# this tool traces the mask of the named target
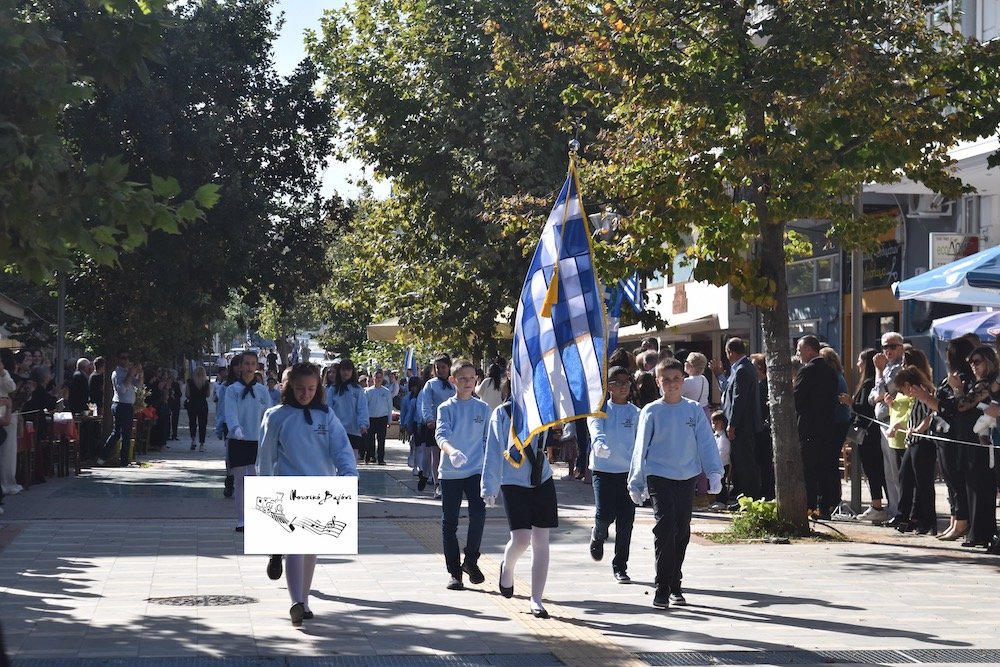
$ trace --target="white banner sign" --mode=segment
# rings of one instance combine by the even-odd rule
[[[342,555],[358,553],[358,477],[323,477],[253,476],[245,478],[244,508],[245,512],[244,554],[297,554]]]

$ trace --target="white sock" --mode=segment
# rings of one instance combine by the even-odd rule
[[[543,608],[542,600],[547,577],[549,562],[549,528],[532,527],[531,532],[532,562],[531,601],[532,608]]]
[[[531,542],[531,529],[510,530],[510,539],[505,547],[503,571],[501,575],[500,583],[505,587],[513,586],[514,578],[514,571],[517,561],[527,549]]]

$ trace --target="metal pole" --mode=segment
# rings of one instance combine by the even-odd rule
[[[852,254],[851,293],[851,355],[850,360],[851,366],[858,358],[863,348],[863,308],[862,297],[864,288],[863,281],[863,254],[861,250],[854,250]],[[860,445],[851,445],[851,508],[856,514],[861,511],[861,504],[862,475],[860,453]],[[860,219],[864,214],[862,188],[859,184],[855,197],[855,216]]]
[[[60,271],[58,275],[57,327],[56,369],[55,376],[56,387],[62,387],[64,379],[65,355],[65,309],[66,291],[65,272]]]

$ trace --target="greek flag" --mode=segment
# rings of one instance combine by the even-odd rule
[[[420,373],[417,363],[414,349],[412,348],[408,348],[404,356],[403,366],[402,366],[404,376],[407,369],[411,370],[414,377],[419,377]]]
[[[579,195],[575,162],[571,161],[567,178],[543,230],[522,289],[515,316],[512,361],[512,446],[504,455],[516,468],[522,464],[524,452],[534,437],[554,425],[591,416],[604,416],[602,409],[605,397],[606,321],[603,293],[594,269],[590,236]]]
[[[621,288],[625,297],[631,305],[637,314],[641,314],[644,308],[644,302],[638,270],[629,277],[620,281]]]

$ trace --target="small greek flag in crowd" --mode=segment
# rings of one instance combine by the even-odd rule
[[[594,269],[590,235],[579,194],[575,163],[571,160],[569,173],[545,226],[522,289],[515,316],[512,361],[512,446],[504,456],[518,468],[524,460],[523,453],[535,436],[554,425],[590,416],[604,416],[602,409],[605,397],[606,321],[603,293]]]
[[[629,302],[637,314],[641,314],[644,308],[643,292],[641,286],[638,270],[629,277],[620,281],[624,296]]]
[[[412,370],[412,377],[419,377],[420,373],[417,363],[414,349],[412,348],[408,348],[404,356],[403,366],[403,374],[407,370]]]
[[[622,309],[624,292],[620,284],[610,288],[605,288],[605,302],[607,310],[608,333],[607,334],[608,341],[607,348],[609,354],[613,353],[617,348],[618,331],[620,326],[620,321]]]

